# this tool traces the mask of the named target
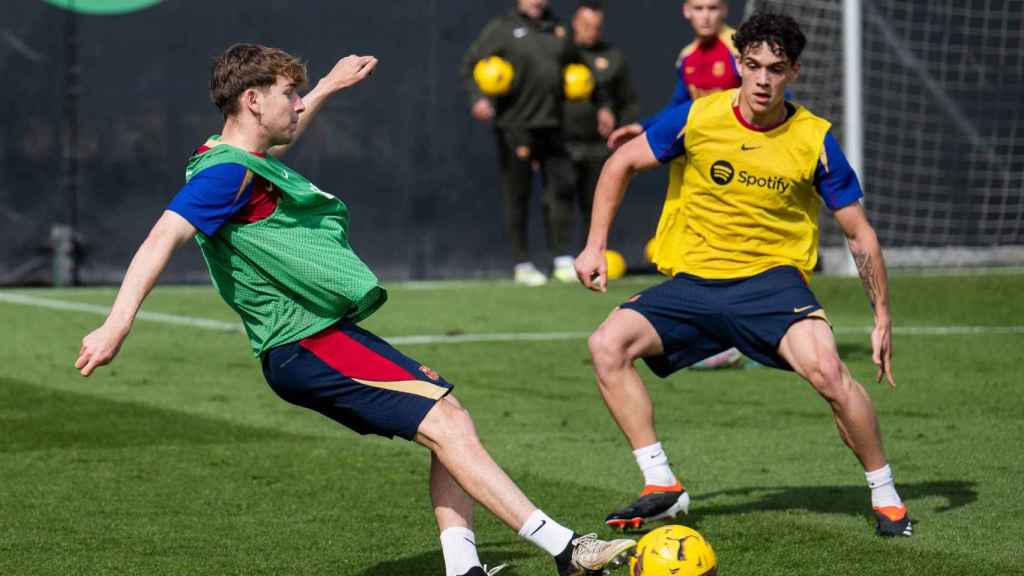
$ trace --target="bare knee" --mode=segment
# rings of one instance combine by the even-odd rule
[[[479,442],[476,430],[471,416],[456,398],[449,395],[438,402],[428,415],[429,422],[428,433],[430,437],[440,450],[463,447],[469,444],[475,444]]]
[[[820,356],[809,366],[805,370],[805,377],[814,388],[823,398],[831,403],[837,403],[842,404],[846,402],[854,383],[848,376],[838,356],[834,354],[826,354]]]
[[[588,338],[588,345],[595,370],[599,376],[621,369],[628,365],[633,360],[629,356],[627,346],[606,325],[602,325]]]

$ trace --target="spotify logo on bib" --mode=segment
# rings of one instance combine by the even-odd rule
[[[716,183],[723,186],[728,184],[732,181],[735,172],[733,166],[727,161],[723,160],[719,160],[712,165],[710,171],[710,178]]]

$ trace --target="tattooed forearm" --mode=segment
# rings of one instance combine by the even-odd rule
[[[870,254],[866,252],[854,251],[853,256],[860,277],[870,302],[872,308],[875,308],[880,292],[878,279],[876,276],[876,270]]]

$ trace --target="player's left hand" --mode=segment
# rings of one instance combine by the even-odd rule
[[[601,107],[597,113],[597,129],[599,133],[603,138],[607,138],[615,128],[616,120],[614,113],[607,107]]]
[[[893,376],[892,361],[891,324],[890,320],[877,320],[871,336],[873,352],[872,359],[875,364],[878,368],[876,380],[879,384],[882,380],[884,374],[890,387],[895,388],[896,384]]]
[[[337,90],[343,89],[359,83],[372,73],[378,62],[377,57],[369,56],[349,55],[339,60],[323,80]]]
[[[578,278],[585,287],[591,290],[603,293],[607,291],[607,262],[605,254],[605,250],[587,247],[576,257],[574,264]]]

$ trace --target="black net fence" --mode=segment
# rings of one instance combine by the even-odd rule
[[[352,53],[370,53],[381,59],[379,69],[368,82],[333,98],[285,161],[350,205],[353,246],[380,276],[390,280],[509,276],[513,257],[503,227],[495,145],[491,129],[470,119],[458,72],[463,53],[489,19],[515,5],[509,1],[390,0],[385,3],[220,0],[213,2],[166,0],[134,12],[104,15],[73,13],[41,0],[10,0],[0,16],[0,65],[7,90],[0,92],[0,168],[0,285],[50,283],[60,271],[52,236],[73,223],[77,244],[78,280],[85,284],[118,282],[147,231],[183,182],[184,163],[193,149],[221,127],[220,114],[209,102],[206,90],[210,59],[232,43],[246,41],[278,46],[306,59],[313,81],[326,73],[339,57]],[[690,40],[689,28],[673,7],[655,0],[608,4],[606,37],[626,51],[645,114],[655,112],[668,101],[674,84],[673,64],[679,49]],[[637,178],[616,224],[612,245],[637,264],[642,261],[642,246],[653,233],[664,194],[665,174],[651,173]],[[189,245],[172,260],[163,280],[205,283],[206,269],[196,247]],[[548,262],[538,199],[534,198],[530,248],[539,263]],[[552,2],[554,12],[567,22],[575,2]],[[72,173],[65,150],[69,150],[78,169]]]

